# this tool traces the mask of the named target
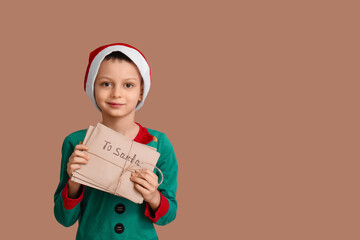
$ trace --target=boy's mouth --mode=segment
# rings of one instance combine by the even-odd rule
[[[110,102],[108,102],[109,105],[113,107],[120,107],[125,104],[116,103]]]

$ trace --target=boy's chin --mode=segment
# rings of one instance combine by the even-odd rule
[[[122,118],[130,115],[134,112],[135,112],[135,108],[134,111],[126,112],[122,112],[108,111],[101,111],[101,112],[103,116],[106,115],[106,117],[111,118]]]

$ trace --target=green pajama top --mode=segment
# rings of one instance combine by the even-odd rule
[[[163,173],[164,179],[162,183],[158,188],[161,194],[161,201],[159,209],[154,213],[145,201],[141,204],[134,203],[131,201],[121,197],[83,185],[81,187],[81,196],[76,199],[70,199],[67,194],[69,177],[67,170],[67,166],[68,160],[77,144],[84,139],[87,129],[79,130],[68,135],[63,142],[60,175],[60,181],[54,195],[54,214],[57,221],[65,227],[71,226],[78,220],[78,228],[76,236],[76,240],[129,239],[133,240],[158,239],[154,226],[154,224],[161,225],[165,225],[171,222],[175,219],[177,210],[177,202],[176,198],[178,165],[173,147],[166,135],[164,133],[144,127],[137,123],[140,129],[134,141],[149,145],[156,148],[159,153],[161,154],[156,165]],[[161,180],[161,175],[155,167],[154,172]]]

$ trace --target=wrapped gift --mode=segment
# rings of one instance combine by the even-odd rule
[[[136,203],[143,203],[143,196],[135,189],[134,184],[130,179],[131,173],[138,169],[148,169],[153,171],[160,156],[155,148],[136,142],[126,137],[122,134],[100,123],[98,123],[95,127],[91,126],[87,129],[86,135],[84,139],[84,144],[89,147],[89,151],[85,151],[90,158],[87,164],[82,165],[80,169],[74,170],[72,174],[71,180],[90,187],[126,198]]]

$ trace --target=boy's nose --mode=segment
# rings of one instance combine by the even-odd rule
[[[115,86],[112,91],[112,97],[115,97],[113,98],[117,97],[121,97],[122,95],[121,87],[119,86]]]

